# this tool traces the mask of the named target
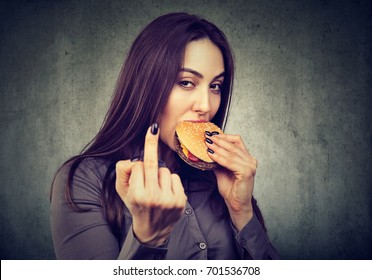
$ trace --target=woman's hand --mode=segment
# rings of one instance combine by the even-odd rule
[[[164,243],[169,236],[175,224],[182,216],[187,200],[180,178],[177,174],[171,174],[168,168],[158,168],[158,137],[159,139],[158,127],[154,125],[147,130],[144,148],[144,160],[135,162],[128,160],[118,162],[116,166],[116,190],[130,212],[133,219],[133,230],[136,237],[141,243],[151,246],[158,246]]]
[[[219,191],[224,199],[229,211],[230,216],[233,223],[237,230],[241,230],[250,220],[253,216],[253,208],[251,203],[254,185],[254,181],[257,167],[257,160],[251,156],[247,148],[246,148],[240,135],[216,134],[206,133],[206,144],[208,148],[210,158],[223,167],[215,170]]]

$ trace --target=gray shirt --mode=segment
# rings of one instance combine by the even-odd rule
[[[118,238],[112,232],[109,224],[105,216],[101,200],[102,183],[108,167],[105,161],[94,159],[86,159],[80,164],[75,173],[72,187],[74,200],[79,207],[91,209],[84,212],[77,212],[70,208],[64,194],[69,165],[62,168],[56,176],[53,186],[51,205],[51,224],[54,247],[57,259],[201,259],[278,259],[278,254],[269,239],[255,215],[247,225],[239,232],[235,230],[228,216],[223,214],[221,203],[224,203],[216,190],[216,182],[209,176],[203,176],[202,172],[195,171],[195,176],[188,176],[182,180],[188,200],[184,215],[176,224],[169,238],[165,244],[159,247],[152,247],[141,244],[134,236],[132,228],[132,219],[128,210],[125,211],[125,218],[122,235]]]

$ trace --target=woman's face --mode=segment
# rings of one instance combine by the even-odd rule
[[[160,122],[160,139],[173,150],[175,150],[174,144],[175,128],[178,123],[185,120],[197,120],[210,121],[216,113],[220,105],[221,99],[221,90],[224,78],[224,63],[222,54],[217,46],[207,39],[190,42],[186,47],[183,66],[179,73],[178,79],[172,90],[164,110],[162,118]]]

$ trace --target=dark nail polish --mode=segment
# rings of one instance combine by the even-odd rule
[[[205,141],[210,144],[213,144],[213,141],[211,139],[207,138],[206,137]]]
[[[208,148],[207,151],[212,154],[214,154],[214,151]]]
[[[212,136],[212,133],[208,131],[205,131],[205,134],[210,137]]]
[[[218,135],[220,133],[216,131],[214,131],[213,130],[212,135]]]
[[[151,125],[151,132],[154,136],[155,135],[158,133],[158,129],[159,127],[157,123],[155,123]]]

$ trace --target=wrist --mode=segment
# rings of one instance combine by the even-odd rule
[[[153,247],[158,247],[165,244],[170,234],[170,232],[166,231],[162,232],[144,233],[140,231],[142,230],[136,229],[134,225],[133,228],[133,234],[136,239],[143,245]]]
[[[240,211],[229,210],[230,218],[233,224],[237,231],[238,231],[242,230],[245,225],[253,218],[254,214],[253,208],[251,206],[250,208]]]

